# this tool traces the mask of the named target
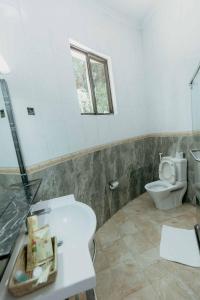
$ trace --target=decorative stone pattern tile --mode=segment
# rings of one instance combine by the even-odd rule
[[[37,200],[45,200],[69,194],[75,194],[76,199],[89,205],[93,208],[97,216],[98,226],[100,226],[127,203],[141,194],[145,191],[144,186],[145,184],[158,179],[159,153],[161,152],[164,156],[170,155],[174,156],[177,151],[184,152],[188,161],[188,189],[183,201],[195,202],[195,195],[198,191],[200,199],[200,189],[195,189],[200,185],[196,184],[194,173],[196,167],[200,167],[194,160],[189,152],[190,149],[195,149],[200,147],[200,135],[190,135],[192,134],[170,136],[168,134],[165,136],[153,135],[125,141],[102,147],[94,151],[85,151],[85,154],[71,156],[71,158],[58,164],[50,166],[39,171],[29,175],[29,179],[34,179],[41,178],[43,181],[38,195]],[[15,183],[20,180],[20,175],[6,175],[0,174],[0,185],[10,182],[9,184]],[[113,180],[119,180],[119,188],[113,191],[109,190],[109,182]]]
[[[0,256],[8,255],[11,251],[18,235],[21,227],[30,209],[30,205],[34,200],[36,194],[39,187],[40,182],[35,181],[29,183],[29,187],[25,189],[22,183],[9,186],[8,188],[1,186],[0,191]]]
[[[0,174],[0,191],[6,189],[7,189],[7,187],[12,185],[15,184],[21,183],[21,176],[18,174]]]
[[[71,193],[75,194],[76,199],[90,205],[94,210],[97,216],[98,223],[99,227],[117,211],[127,203],[139,195],[144,191],[144,185],[153,180],[153,168],[152,164],[153,158],[152,154],[149,161],[145,164],[145,156],[151,156],[144,149],[145,144],[144,140],[140,140],[133,143],[122,144],[111,147],[70,160],[58,165],[53,166],[29,176],[31,179],[42,178],[43,180],[38,196],[38,200],[44,200],[65,195]],[[119,180],[119,188],[113,191],[109,190],[109,182],[113,180]],[[148,152],[152,151],[147,149]]]
[[[185,196],[184,201],[193,201],[195,193],[194,184],[194,161],[189,152],[190,149],[198,148],[200,144],[200,136],[194,136],[190,135],[182,136],[176,136],[165,136],[161,137],[157,136],[148,137],[135,140],[129,140],[124,143],[115,144],[112,146],[105,147],[100,150],[76,157],[30,175],[30,179],[42,178],[43,180],[38,196],[38,200],[44,200],[73,193],[78,201],[84,202],[93,208],[97,216],[98,226],[100,226],[127,203],[141,194],[145,191],[144,186],[145,184],[158,179],[159,153],[162,152],[165,156],[170,155],[174,156],[177,150],[185,153],[188,160],[188,179],[189,181],[187,194]],[[113,180],[118,180],[120,184],[118,189],[111,191],[109,188],[109,182]]]
[[[200,275],[199,270],[179,264],[164,260],[159,255],[159,248],[162,224],[169,224],[188,229],[192,228],[196,222],[196,209],[191,204],[186,203],[179,207],[168,211],[160,211],[156,209],[154,204],[147,194],[144,194],[128,203],[124,208],[120,210],[96,232],[97,252],[95,264],[95,268],[97,275],[97,282],[96,291],[98,300],[135,300],[164,299],[168,300],[175,299],[188,299],[198,300],[200,291]],[[108,242],[110,236],[112,239]],[[127,230],[124,230],[124,225]]]

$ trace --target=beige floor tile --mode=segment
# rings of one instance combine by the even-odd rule
[[[137,220],[131,219],[127,213],[122,210],[121,210],[115,214],[112,218],[112,219],[116,224],[116,225],[121,237],[123,237],[125,235],[136,233],[138,230],[136,226]]]
[[[151,227],[152,228],[156,228],[157,225],[158,227],[158,224],[157,223],[153,221],[148,219],[149,220],[144,219],[141,217],[137,217],[135,226],[139,229],[137,230],[144,231],[142,230],[147,230]]]
[[[200,295],[200,273],[200,268],[194,268],[187,266],[186,266],[179,264],[174,264],[173,266],[175,271],[175,275],[178,281],[183,285],[192,291],[194,294],[195,295]],[[200,296],[199,296],[199,300],[200,298]]]
[[[95,239],[96,249],[98,250],[102,250],[102,248],[99,236],[100,234],[99,235],[99,230],[98,230],[95,235]]]
[[[123,298],[145,287],[148,283],[146,279],[143,274],[139,272],[139,270],[135,264],[131,263],[123,263],[117,265],[114,267],[98,273],[97,276],[97,284],[96,291],[98,300],[123,300]]]
[[[136,299],[161,300],[188,300],[192,299],[196,300],[200,300],[200,269],[196,269],[162,259],[159,255],[159,249],[162,226],[167,225],[183,228],[192,228],[196,222],[196,208],[189,204],[185,204],[175,209],[167,211],[161,211],[156,209],[154,204],[148,194],[144,194],[132,201],[119,211],[107,222],[98,231],[96,235],[97,249],[97,253],[95,267],[97,274],[97,287],[96,289],[98,300],[127,300]]]
[[[150,286],[147,286],[124,298],[123,300],[159,300],[159,299],[158,295],[154,292],[153,287],[149,285]]]
[[[113,242],[113,244],[105,249],[104,252],[108,261],[110,267],[120,263],[132,260],[133,262],[133,258],[126,244],[122,238],[121,240],[120,240]]]
[[[145,207],[154,208],[155,208],[155,206],[154,202],[151,197],[150,197],[148,193],[145,193],[141,195],[137,198],[130,202],[129,202],[131,207],[132,204],[132,206],[136,205],[137,207],[137,205]]]
[[[147,203],[142,203],[134,202],[135,200],[134,201],[122,208],[122,212],[123,211],[129,216],[135,215],[136,216],[144,216],[144,218],[147,214],[146,215],[147,209],[149,213],[155,211],[155,207],[152,205],[148,206]]]
[[[112,243],[119,239],[120,239],[120,234],[115,222],[111,219],[105,223],[97,232],[96,235],[98,240],[100,244],[102,249],[103,249],[111,245],[112,245]]]
[[[124,207],[123,206],[122,210],[128,217],[130,219],[134,222],[137,221],[137,218],[141,219],[141,221],[147,220],[147,221],[151,220],[150,213],[154,213],[156,210],[154,203],[148,198],[149,199],[144,198],[143,202],[141,197],[140,199],[136,199],[129,203]],[[146,195],[145,193],[143,196],[143,198],[145,194]]]
[[[97,299],[99,300],[103,300],[107,299],[114,300],[115,294],[116,293],[116,296],[116,300],[120,300],[120,297],[118,297],[119,292],[118,294],[117,292],[119,288],[118,286],[114,284],[112,276],[111,271],[112,270],[108,269],[98,273],[96,278],[97,280],[96,291]]]
[[[154,245],[160,243],[161,233],[161,227],[157,223],[150,221],[145,221],[140,225],[138,226],[138,230],[143,237],[147,240],[149,241]]]
[[[122,210],[122,209],[118,211],[112,218],[115,222],[115,223],[120,225],[121,224],[122,224],[129,219],[127,214]]]
[[[134,222],[131,220],[126,220],[125,222],[121,223],[118,227],[119,232],[122,238],[127,235],[133,234],[137,232],[138,232],[138,228],[136,227],[135,222]]]
[[[152,286],[154,290],[161,300],[188,300],[192,299],[195,300],[199,299],[197,295],[195,296],[193,292],[186,286],[181,283],[172,275],[155,281],[152,284]]]
[[[137,264],[130,262],[125,262],[127,263],[120,264],[113,268],[113,276],[117,277],[118,284],[120,285],[120,281],[122,284],[122,296],[124,297],[139,290],[144,287],[148,284],[148,282],[144,275],[140,270],[137,265]]]
[[[169,219],[169,220],[165,222],[165,225],[167,225],[179,228],[189,229],[193,229],[195,224],[196,224],[196,219],[194,215],[190,213],[188,213],[172,218]]]
[[[144,274],[148,281],[151,283],[156,280],[159,280],[165,277],[171,275],[169,274],[173,274],[173,269],[172,265],[168,263],[169,262],[161,259],[159,259],[154,262],[148,265],[144,270]]]
[[[107,256],[104,250],[99,250],[97,247],[97,251],[94,265],[96,273],[97,272],[99,272],[108,268],[109,268],[109,262],[107,258]]]
[[[159,247],[157,247],[146,251],[135,258],[135,261],[136,259],[138,265],[143,272],[147,267],[148,267],[157,262],[160,260],[161,260],[159,253]]]
[[[170,219],[170,217],[166,211],[163,211],[156,209],[155,210],[148,212],[146,216],[146,219],[149,220],[153,221],[160,224],[161,223],[163,223]]]
[[[128,216],[128,220],[132,222],[133,223],[135,227],[139,229],[140,225],[142,225],[144,221],[144,219],[141,219],[140,215],[131,214],[129,215]],[[146,221],[149,222],[149,220]]]
[[[150,240],[150,237],[148,238],[139,232],[131,235],[128,235],[123,238],[130,252],[134,255],[141,254],[146,251],[154,247]]]
[[[184,203],[184,204],[174,209],[167,210],[167,213],[170,217],[171,218],[175,217],[180,216],[186,213],[186,214],[189,213],[194,214],[192,215],[196,216],[196,207],[190,204],[186,203]]]

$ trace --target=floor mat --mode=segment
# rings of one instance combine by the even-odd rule
[[[189,230],[176,228],[164,225],[163,225],[161,238],[160,249],[160,256],[165,259],[168,260],[180,263],[194,267],[200,267],[200,253],[197,241],[195,230]]]

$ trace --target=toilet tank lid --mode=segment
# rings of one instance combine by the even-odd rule
[[[159,176],[160,180],[165,181],[166,181],[171,184],[175,184],[176,180],[176,169],[174,160],[170,157],[163,157],[163,158],[160,163],[159,168]]]

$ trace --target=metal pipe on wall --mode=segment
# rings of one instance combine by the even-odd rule
[[[192,88],[194,81],[196,78],[200,70],[200,64],[199,64],[190,82],[190,84],[191,88]]]
[[[29,181],[28,178],[22,154],[18,136],[17,131],[16,125],[13,112],[11,100],[9,91],[7,83],[5,79],[0,79],[0,84],[5,104],[6,110],[8,117],[9,124],[11,129],[11,133],[12,135],[16,153],[17,158],[19,166],[22,182],[25,185],[27,185]]]

